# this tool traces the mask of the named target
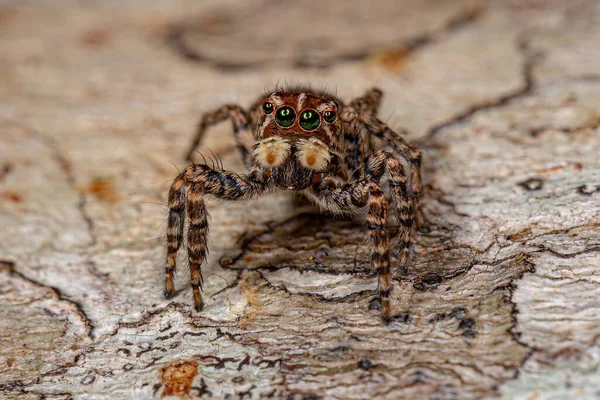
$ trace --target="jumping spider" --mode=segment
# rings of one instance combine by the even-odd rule
[[[400,225],[399,240],[399,268],[407,268],[413,224],[423,228],[423,218],[419,205],[421,186],[420,170],[421,152],[375,116],[383,92],[373,88],[363,96],[345,104],[329,93],[302,88],[287,88],[265,95],[247,111],[237,105],[226,105],[203,116],[187,156],[190,161],[207,128],[228,118],[232,120],[237,146],[249,171],[248,175],[240,175],[203,164],[192,163],[176,177],[170,189],[168,201],[169,212],[167,237],[168,245],[165,290],[166,298],[172,296],[174,289],[173,276],[176,266],[176,254],[183,240],[185,212],[188,220],[187,247],[195,307],[199,312],[203,307],[201,266],[207,255],[208,224],[204,196],[208,194],[227,200],[248,200],[275,188],[296,191],[324,209],[340,215],[354,215],[364,212],[371,248],[371,260],[378,273],[379,300],[383,319],[390,320],[390,245],[385,225],[390,205],[379,183],[386,172],[392,206]],[[387,147],[381,150],[373,150],[368,135],[373,135],[383,140]],[[409,167],[410,177],[405,170],[405,163]]]

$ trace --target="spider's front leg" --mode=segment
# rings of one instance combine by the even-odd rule
[[[243,158],[244,164],[248,167],[252,166],[253,160],[251,154],[254,140],[251,128],[252,122],[251,116],[240,106],[233,104],[226,104],[219,108],[210,112],[204,113],[198,125],[196,133],[186,155],[187,161],[193,161],[192,158],[194,152],[200,143],[204,136],[207,128],[229,118],[231,119],[235,137],[238,149]]]
[[[371,246],[371,261],[378,273],[379,296],[381,304],[381,314],[384,321],[389,322],[390,318],[390,303],[389,299],[391,292],[389,240],[385,226],[388,210],[388,202],[380,186],[375,182],[367,178],[341,184],[330,178],[326,178],[320,185],[316,185],[308,190],[307,196],[324,208],[336,213],[351,215],[358,214],[367,206],[366,223]]]
[[[176,267],[176,254],[182,243],[184,226],[184,214],[187,209],[188,226],[187,247],[194,301],[196,310],[200,311],[204,305],[200,292],[202,281],[201,266],[207,256],[208,216],[204,200],[204,194],[210,194],[225,200],[245,200],[264,192],[267,186],[268,179],[260,170],[256,169],[248,175],[242,176],[230,172],[217,170],[204,165],[190,165],[181,172],[175,179],[170,190],[168,203],[169,211],[167,235],[167,260],[165,287],[165,296],[168,298],[172,296],[174,289],[173,277]]]

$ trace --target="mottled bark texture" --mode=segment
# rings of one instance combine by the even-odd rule
[[[255,1],[85,2],[3,2],[0,16],[0,397],[20,399],[55,398],[148,398],[166,396],[217,398],[595,398],[600,395],[600,72],[600,7],[597,1],[384,1],[281,2]],[[172,300],[163,298],[166,204],[169,184],[185,164],[183,159],[201,113],[229,102],[249,106],[263,90],[285,80],[330,88],[347,101],[375,85],[384,91],[380,116],[394,128],[407,127],[409,139],[423,148],[423,209],[432,232],[418,233],[409,269],[393,268],[392,323],[381,324],[376,297],[376,272],[371,268],[365,230],[360,221],[331,218],[281,192],[248,203],[207,200],[210,217],[209,258],[203,267],[205,308],[201,313],[194,312],[187,268],[181,259]],[[244,171],[229,124],[221,124],[210,130],[200,150],[218,152],[227,168]]]

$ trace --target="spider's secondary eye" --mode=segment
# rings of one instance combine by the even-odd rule
[[[335,121],[336,117],[336,116],[335,112],[330,111],[326,111],[324,114],[324,118],[326,122],[331,123]]]
[[[273,104],[269,102],[267,102],[263,104],[263,110],[265,113],[266,114],[270,114],[273,110]]]
[[[320,120],[319,116],[316,111],[311,110],[307,110],[302,113],[300,117],[300,124],[302,128],[309,131],[317,128],[320,124]]]
[[[276,116],[276,120],[278,124],[279,125],[283,127],[287,127],[291,126],[294,122],[296,117],[294,110],[288,107],[282,107],[277,111]]]

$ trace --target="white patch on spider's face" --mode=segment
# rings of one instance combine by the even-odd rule
[[[325,102],[321,104],[315,109],[321,114],[329,110],[337,111],[337,106],[335,102]]]
[[[329,163],[331,159],[331,155],[327,146],[319,140],[314,138],[307,139],[309,140],[304,139],[299,141],[296,146],[297,148],[296,156],[302,166],[308,169],[318,171],[322,171]]]
[[[291,144],[286,140],[279,137],[272,137],[267,139],[266,139],[259,142],[254,145],[253,154],[258,163],[265,167],[272,168],[280,165],[289,157]]]
[[[270,114],[264,114],[263,110],[261,105],[258,112],[264,117],[262,121],[259,125],[257,129],[256,136],[258,140],[262,139],[264,136],[264,129],[275,121],[275,111]],[[283,105],[283,101],[278,95],[272,94],[264,100],[273,103],[275,109]]]
[[[307,97],[306,93],[301,93],[298,98],[297,111],[298,112],[300,112]]]
[[[283,100],[278,96],[273,94],[267,99],[270,101],[277,107],[284,105]]]

